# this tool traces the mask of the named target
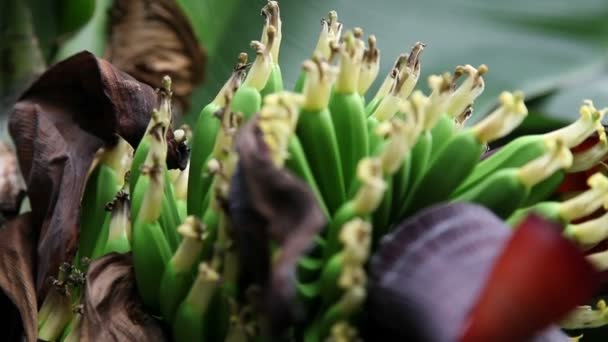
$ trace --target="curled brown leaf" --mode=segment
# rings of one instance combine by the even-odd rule
[[[36,341],[37,333],[37,312],[36,295],[34,287],[33,271],[35,247],[33,243],[31,224],[31,217],[28,213],[13,219],[0,228],[0,310],[3,318],[0,322],[0,328],[2,332],[2,339],[8,341],[24,340],[30,342]]]
[[[159,87],[162,76],[168,75],[172,78],[174,97],[180,110],[185,110],[188,104],[189,97],[195,86],[203,79],[203,70],[206,56],[199,44],[188,19],[175,0],[115,0],[110,11],[111,24],[108,45],[105,55],[108,60],[140,81],[155,87]]]
[[[86,183],[87,173],[96,152],[101,146],[111,146],[117,142],[117,135],[123,136],[132,146],[137,146],[145,131],[152,111],[157,105],[157,97],[153,89],[120,71],[104,60],[98,59],[89,52],[81,52],[50,68],[23,94],[14,106],[9,119],[9,131],[15,143],[20,168],[26,182],[32,210],[32,221],[37,238],[37,260],[36,287],[40,299],[48,287],[47,278],[56,273],[61,262],[71,259],[75,252],[78,234],[79,204]],[[174,142],[169,152],[168,163],[171,168],[184,162],[176,159],[184,157],[178,149],[179,145]],[[171,134],[167,140],[174,140]]]
[[[168,340],[159,322],[146,312],[137,292],[133,271],[132,258],[130,254],[111,253],[93,262],[89,267],[86,286],[84,293],[84,310],[82,318],[80,336],[80,341],[164,341]]]
[[[241,268],[253,283],[259,284],[263,292],[264,308],[271,324],[272,333],[279,334],[294,318],[297,313],[294,301],[295,287],[295,268],[298,258],[309,249],[315,236],[324,226],[326,222],[324,216],[308,186],[286,170],[278,168],[272,160],[257,123],[257,117],[253,117],[239,132],[236,143],[240,159],[232,181],[229,203],[234,238],[240,255]],[[270,240],[280,243],[280,253],[271,264],[270,255]]]

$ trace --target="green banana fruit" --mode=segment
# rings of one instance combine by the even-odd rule
[[[479,203],[495,213],[499,217],[506,218],[510,215],[523,204],[529,194],[532,187],[546,179],[559,170],[568,168],[572,162],[572,155],[567,147],[565,147],[561,141],[549,140],[547,143],[549,152],[542,156],[526,164],[520,168],[509,168],[498,171],[454,199],[456,201],[465,201]]]
[[[604,205],[608,204],[608,177],[598,172],[588,178],[587,183],[590,189],[564,202],[540,202],[530,207],[519,209],[511,215],[507,221],[511,226],[515,227],[526,217],[533,212],[552,220],[558,221],[564,224],[570,223],[572,221],[583,218],[592,214]]]
[[[137,184],[133,193],[131,213],[134,217],[132,237],[132,249],[134,269],[137,288],[142,298],[143,303],[154,313],[158,313],[160,309],[159,298],[159,287],[162,273],[172,254],[170,245],[166,238],[164,230],[160,223],[161,211],[165,194],[167,176],[165,163],[167,151],[166,134],[169,124],[169,119],[161,106],[161,111],[154,111],[152,118],[154,124],[150,130],[148,155],[141,169],[141,174],[137,180]]]
[[[569,125],[549,133],[537,135],[528,135],[517,138],[513,140],[492,155],[482,161],[476,166],[474,171],[459,187],[454,194],[459,194],[486,177],[492,173],[504,168],[513,167],[519,167],[545,153],[545,141],[548,139],[560,139],[567,147],[572,148],[579,144],[596,131],[604,131],[600,123],[604,115],[604,111],[598,111],[590,101],[585,101],[584,105],[580,109],[580,118]]]
[[[329,102],[329,95],[335,73],[326,62],[316,58],[303,63],[303,67],[308,74],[304,90],[305,101],[299,114],[296,130],[317,184],[330,213],[334,212],[345,200],[345,186],[341,160],[333,122],[327,106]]]
[[[231,105],[231,110],[242,114],[245,120],[249,119],[252,115],[260,110],[262,103],[262,96],[260,92],[267,84],[272,71],[273,57],[271,52],[275,43],[277,36],[277,28],[271,25],[264,26],[264,38],[265,44],[259,41],[251,41],[251,47],[255,50],[256,58],[243,83],[234,94]]]
[[[211,318],[209,314],[210,304],[213,298],[220,286],[220,278],[216,271],[211,268],[205,263],[201,263],[199,267],[198,274],[188,293],[175,312],[175,318],[173,321],[173,332],[175,341],[206,341],[211,328],[208,323]]]
[[[483,151],[485,143],[506,135],[519,125],[527,114],[527,110],[523,102],[523,94],[519,93],[512,94],[504,91],[500,97],[501,105],[498,109],[472,128],[460,132],[454,136],[450,140],[429,165],[428,169],[418,184],[414,185],[410,196],[402,206],[400,218],[410,214],[429,205],[446,199],[473,170]],[[446,170],[450,171],[446,175]]]
[[[119,139],[117,145],[110,149],[100,151],[98,158],[98,162],[90,176],[82,200],[82,205],[80,221],[79,246],[78,257],[91,257],[95,249],[98,237],[101,233],[102,223],[107,215],[109,215],[105,209],[106,204],[112,201],[114,197],[122,185],[125,173],[129,166],[131,149],[127,142],[123,139]]]
[[[201,222],[194,216],[190,216],[185,219],[183,224],[179,226],[178,231],[183,237],[181,243],[165,268],[160,283],[160,307],[163,317],[172,323],[176,309],[188,292],[193,280],[193,267],[199,258],[203,245],[205,228]]]
[[[339,151],[342,171],[342,176],[345,185],[351,184],[359,160],[369,154],[369,142],[364,104],[357,90],[364,51],[364,44],[361,38],[363,32],[359,29],[346,32],[344,40],[339,49],[340,61],[340,66],[334,89],[329,101],[328,108],[333,122],[338,150]]]
[[[202,204],[203,196],[207,193],[210,182],[205,182],[203,177],[207,176],[206,167],[209,158],[214,148],[217,135],[220,128],[221,122],[217,115],[222,112],[222,108],[228,106],[227,97],[231,98],[240,85],[244,78],[247,61],[247,54],[241,52],[237,63],[234,68],[231,76],[212,102],[205,106],[199,115],[193,134],[192,140],[190,145],[191,151],[190,156],[190,166],[188,178],[188,214],[202,217],[204,208]],[[207,183],[207,188],[203,187]]]

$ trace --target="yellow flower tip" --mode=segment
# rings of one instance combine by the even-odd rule
[[[597,172],[590,176],[587,180],[587,185],[591,188],[606,191],[608,192],[608,179],[605,175],[600,172]]]
[[[340,233],[340,240],[345,246],[362,248],[360,247],[369,247],[371,240],[371,230],[372,228],[370,223],[365,221],[360,218],[356,218],[345,223]]]
[[[201,262],[198,268],[199,276],[208,281],[214,282],[220,280],[220,276],[219,275],[209,264],[205,262]]]
[[[570,342],[580,342],[582,339],[584,335],[582,334],[580,334],[580,335],[572,337],[569,338]]]
[[[174,137],[177,143],[181,143],[185,141],[186,139],[186,132],[182,129],[178,129],[174,131]]]
[[[164,76],[163,77],[161,83],[161,89],[166,92],[170,94],[171,94],[172,81],[170,77],[171,76],[166,75]]]
[[[547,146],[548,150],[562,168],[567,168],[571,166],[573,161],[573,156],[570,150],[562,139],[551,139],[546,141]]]
[[[499,101],[505,112],[511,115],[519,116],[528,114],[527,108],[524,102],[524,96],[523,92],[519,91],[512,92],[503,91],[499,97]]]
[[[603,300],[599,300],[596,305],[597,309],[603,311],[607,311],[607,304],[606,304],[605,300],[601,299]]]
[[[368,38],[368,48],[369,50],[373,50],[377,48],[376,44],[377,42],[376,36],[372,34]]]
[[[390,122],[388,121],[384,121],[380,123],[379,123],[375,130],[375,132],[378,136],[382,137],[386,137],[387,136],[391,133],[392,129],[392,126]]]
[[[355,27],[353,30],[353,35],[355,39],[360,39],[362,38],[364,33],[362,28],[359,27]]]
[[[330,10],[328,14],[328,18],[330,23],[336,23],[338,20],[338,16],[337,11],[333,10]]]
[[[203,239],[203,235],[205,231],[205,226],[199,219],[194,216],[188,216],[184,221],[184,223],[180,225],[177,229],[178,233],[184,237],[202,240]]]
[[[362,189],[366,189],[370,191],[362,191],[365,192],[371,192],[375,194],[383,193],[387,186],[386,182],[383,179],[383,171],[382,162],[380,158],[364,158],[359,161],[357,168],[357,177],[362,184]],[[373,203],[366,203],[371,205]]]

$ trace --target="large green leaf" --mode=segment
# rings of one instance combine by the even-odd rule
[[[283,22],[283,39],[280,62],[287,87],[291,87],[299,72],[302,61],[309,56],[315,46],[320,26],[318,21],[334,8],[347,29],[359,26],[368,34],[376,34],[382,55],[381,79],[397,55],[408,50],[417,40],[428,44],[423,56],[423,76],[420,87],[426,90],[426,78],[429,74],[452,70],[458,64],[487,64],[491,70],[486,77],[486,91],[477,104],[477,116],[491,108],[501,90],[523,89],[530,97],[548,93],[580,71],[604,62],[606,47],[603,38],[608,30],[608,22],[604,19],[608,11],[608,2],[597,0],[577,2],[567,0],[507,1],[465,0],[386,0],[381,2],[365,0],[343,0],[317,1],[280,1]],[[195,30],[208,50],[210,58],[206,83],[194,93],[192,113],[196,113],[217,91],[228,75],[239,51],[252,51],[248,48],[250,40],[259,39],[262,23],[259,11],[265,1],[246,1],[178,0],[193,21]],[[575,116],[580,99],[566,105]]]

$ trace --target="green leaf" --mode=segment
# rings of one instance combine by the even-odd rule
[[[102,56],[106,46],[108,32],[109,10],[112,4],[112,0],[96,0],[94,13],[90,21],[78,31],[68,40],[62,44],[54,57],[54,61],[59,61],[83,50],[87,50],[99,57]]]
[[[28,0],[24,2],[29,5],[33,18],[34,26],[37,38],[44,56],[47,61],[51,61],[58,47],[65,40],[70,38],[72,33],[88,22],[93,15],[96,0]],[[8,0],[11,1],[20,1],[18,0]]]
[[[344,0],[322,1],[280,1],[283,24],[283,38],[280,63],[287,88],[292,87],[299,72],[302,61],[309,57],[316,43],[320,28],[319,21],[329,10],[336,9],[346,30],[360,25],[367,34],[376,34],[382,56],[382,66],[377,85],[399,53],[406,52],[419,40],[428,44],[422,58],[423,74],[418,88],[427,91],[426,78],[429,74],[453,70],[459,64],[487,64],[491,70],[486,77],[486,90],[475,106],[476,112],[473,121],[493,106],[498,95],[503,90],[523,89],[529,98],[555,90],[557,85],[592,64],[601,63],[606,51],[605,36],[608,31],[608,22],[604,19],[608,11],[608,3],[602,0],[591,0],[580,3],[567,0],[509,1],[453,0],[420,0],[412,1],[390,0],[379,2],[360,0]],[[196,113],[213,97],[229,74],[239,51],[250,52],[249,41],[260,38],[263,20],[258,14],[265,1],[260,0],[248,2],[199,0],[178,0],[190,17],[203,45],[207,47],[210,58],[206,83],[194,93],[192,113]],[[576,112],[580,99],[568,105]]]

